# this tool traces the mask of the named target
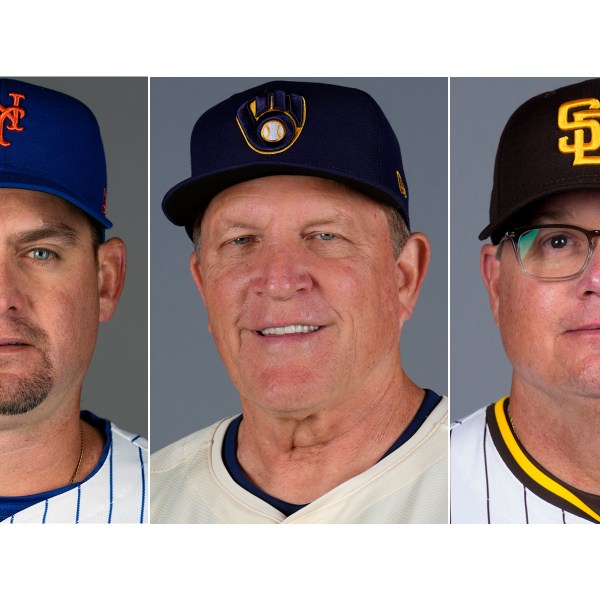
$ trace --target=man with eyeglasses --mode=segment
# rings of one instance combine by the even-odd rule
[[[489,294],[491,308],[513,371],[510,395],[456,423],[451,430],[451,523],[600,523],[600,321],[600,255],[595,251],[600,225],[600,78],[541,94],[522,105],[510,118],[501,137],[496,158],[489,224],[479,236],[481,240],[492,238],[481,250],[481,273]]]

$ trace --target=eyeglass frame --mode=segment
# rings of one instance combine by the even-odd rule
[[[545,224],[543,225],[523,226],[515,228],[505,233],[504,237],[499,241],[499,246],[505,241],[510,240],[518,263],[521,270],[527,276],[537,279],[553,281],[562,281],[576,278],[584,271],[588,264],[595,248],[592,242],[593,238],[600,237],[600,230],[588,230],[578,226],[570,224]],[[533,274],[527,271],[521,260],[518,245],[520,238],[526,233],[536,229],[551,229],[553,228],[564,228],[576,230],[584,234],[588,241],[588,251],[582,266],[576,273],[567,276],[553,277],[552,276],[546,277]]]

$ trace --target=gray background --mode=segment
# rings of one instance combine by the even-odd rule
[[[499,334],[490,312],[488,296],[479,271],[480,242],[477,235],[489,224],[489,205],[492,186],[495,155],[501,133],[509,117],[519,105],[533,96],[581,80],[569,78],[452,78],[450,82],[451,110],[451,240],[450,244],[451,264],[451,419],[458,419],[510,392],[511,369],[503,350]]]
[[[151,78],[151,377],[151,447],[153,451],[220,418],[240,412],[239,400],[207,330],[207,322],[203,305],[188,270],[188,260],[193,245],[183,230],[166,221],[160,207],[163,196],[172,186],[190,175],[189,143],[192,127],[201,113],[233,94],[277,77],[257,78]],[[447,393],[447,150],[447,78],[302,78],[360,88],[370,93],[381,106],[399,138],[410,196],[411,229],[425,231],[432,241],[432,262],[415,312],[402,333],[403,360],[406,371],[420,386],[432,388],[439,393]]]
[[[82,396],[82,407],[113,421],[120,427],[146,437],[148,430],[148,337],[147,333],[148,297],[148,213],[147,209],[148,115],[148,78],[110,77],[29,78],[14,76],[18,79],[67,93],[83,102],[93,111],[99,123],[107,161],[108,182],[107,189],[107,216],[114,226],[107,231],[106,237],[122,237],[127,247],[127,270],[124,290],[115,314],[110,321],[100,324],[98,341],[93,360],[85,381]]]

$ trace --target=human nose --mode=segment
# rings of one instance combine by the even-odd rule
[[[600,295],[600,253],[597,249],[597,244],[598,236],[594,236],[592,241],[590,250],[591,254],[580,278],[578,282],[578,287],[581,294],[585,296],[593,294]]]
[[[23,294],[22,283],[18,275],[7,261],[0,259],[0,316],[4,316],[7,312],[18,311],[23,301]]]
[[[308,271],[306,258],[301,250],[296,248],[284,247],[278,244],[265,245],[259,254],[253,280],[253,291],[258,295],[263,295],[275,300],[286,300],[301,292],[307,291],[312,288],[312,279]]]

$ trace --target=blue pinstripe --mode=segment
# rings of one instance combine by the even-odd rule
[[[104,515],[105,523],[113,523],[113,518],[120,522],[125,512],[125,522],[145,522],[147,512],[146,507],[146,498],[149,493],[149,480],[147,485],[145,450],[136,443],[138,439],[145,444],[145,440],[140,436],[131,434],[120,437],[115,445],[110,422],[102,421],[106,440],[102,456],[95,469],[83,482],[58,490],[51,496],[42,497],[26,508],[38,503],[38,508],[29,512],[23,520],[43,524],[54,522],[68,522],[79,524]],[[117,492],[121,498],[120,490],[116,487],[127,472],[130,480],[123,480],[127,493],[127,502],[114,513]],[[15,512],[12,516],[6,515],[6,524],[20,523]],[[73,488],[77,488],[75,514],[70,517],[72,507],[72,499],[75,492]],[[106,475],[109,479],[109,506],[106,512]],[[100,485],[90,482],[99,471],[104,473],[98,480]],[[59,497],[71,490],[70,501],[61,501]],[[135,446],[137,446],[139,474],[135,472]],[[135,509],[135,497],[140,493],[137,515]],[[83,484],[90,493],[83,499]],[[115,446],[124,451],[114,456]],[[42,508],[42,516],[40,521],[39,508]],[[57,506],[52,506],[52,512],[49,505],[54,502]],[[135,444],[129,450],[128,443]],[[126,464],[128,471],[122,470]],[[62,513],[64,509],[68,510],[66,514]],[[137,487],[141,484],[141,490]]]
[[[109,503],[109,508],[108,523],[112,522],[113,498],[113,459],[114,445],[111,445],[109,456],[110,478],[110,484]]]
[[[81,501],[81,486],[80,484],[77,488],[77,499],[76,520],[76,524],[80,523],[79,522],[80,511]]]
[[[143,458],[142,449],[138,447],[138,451],[140,460],[141,469],[142,489],[142,501],[141,506],[140,523],[143,523],[144,515],[145,493],[145,474]]]

